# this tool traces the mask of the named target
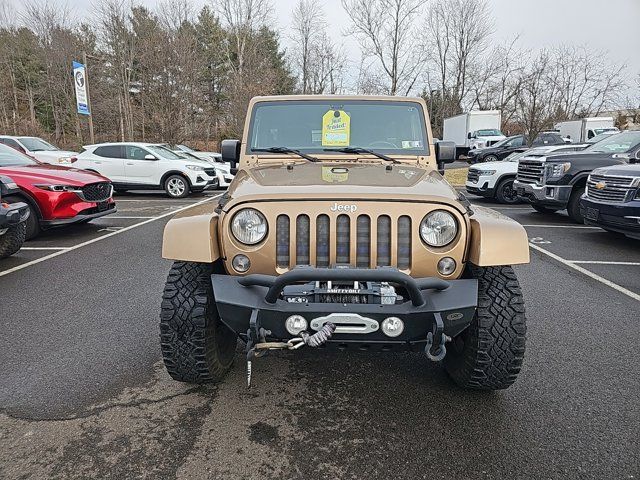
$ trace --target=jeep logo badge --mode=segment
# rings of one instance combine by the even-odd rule
[[[338,204],[336,201],[330,208],[331,211],[336,212],[348,212],[352,213],[356,212],[357,208],[357,205],[353,204]]]

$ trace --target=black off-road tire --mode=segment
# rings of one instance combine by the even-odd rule
[[[461,334],[453,339],[447,346],[447,353],[443,362],[448,375],[461,387],[482,390],[494,390],[507,388],[514,383],[523,363],[526,335],[526,323],[524,301],[516,275],[510,266],[480,267],[469,265],[466,276],[478,279],[478,308],[471,325]]]
[[[24,222],[8,227],[6,232],[0,236],[0,259],[6,258],[18,252],[26,240],[26,222]]]
[[[26,240],[29,240],[39,235],[41,231],[39,221],[39,217],[35,207],[31,202],[24,199],[18,196],[8,196],[2,198],[9,204],[17,203],[21,202],[26,203],[29,208],[29,216],[26,221]]]
[[[211,278],[214,268],[211,264],[178,261],[174,263],[169,273],[163,294],[160,319],[161,350],[166,369],[173,379],[184,382],[195,383],[208,383],[220,381],[232,365],[237,341],[237,335],[227,328],[221,321],[216,307]]]
[[[540,213],[548,214],[557,212],[559,209],[552,208],[540,205],[532,204],[531,203],[531,207],[535,210]]]
[[[567,212],[570,218],[575,222],[579,224],[584,224],[584,218],[580,212],[580,199],[585,191],[585,187],[574,187],[570,196],[567,206]]]

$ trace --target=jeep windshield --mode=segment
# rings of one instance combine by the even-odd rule
[[[257,103],[253,110],[249,127],[247,154],[258,153],[275,146],[308,154],[327,154],[328,149],[333,154],[350,154],[356,149],[366,149],[386,155],[429,155],[429,150],[427,133],[421,104],[414,102],[375,100],[338,100],[334,102],[324,100],[320,101],[278,101]]]

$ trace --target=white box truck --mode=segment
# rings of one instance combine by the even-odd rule
[[[482,111],[478,110],[457,115],[444,120],[443,129],[443,140],[448,141],[453,141],[456,145],[456,156],[467,154],[470,149],[483,148],[490,146],[497,142],[506,138],[500,130],[501,126],[501,112],[498,110],[490,110]]]
[[[555,130],[559,132],[561,136],[570,139],[572,143],[582,143],[599,134],[604,132],[615,131],[619,131],[614,125],[614,121],[613,117],[588,117],[582,119],[560,122],[555,125]]]

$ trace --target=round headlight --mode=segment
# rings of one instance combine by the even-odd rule
[[[456,236],[457,232],[457,224],[456,220],[452,214],[443,210],[434,210],[424,217],[420,225],[420,233],[421,237],[426,244],[436,247],[441,247],[451,243]]]
[[[249,208],[241,210],[234,215],[231,224],[231,230],[235,238],[240,242],[244,244],[251,245],[256,244],[263,240],[267,232],[267,222],[265,218],[261,213],[254,209]]]

